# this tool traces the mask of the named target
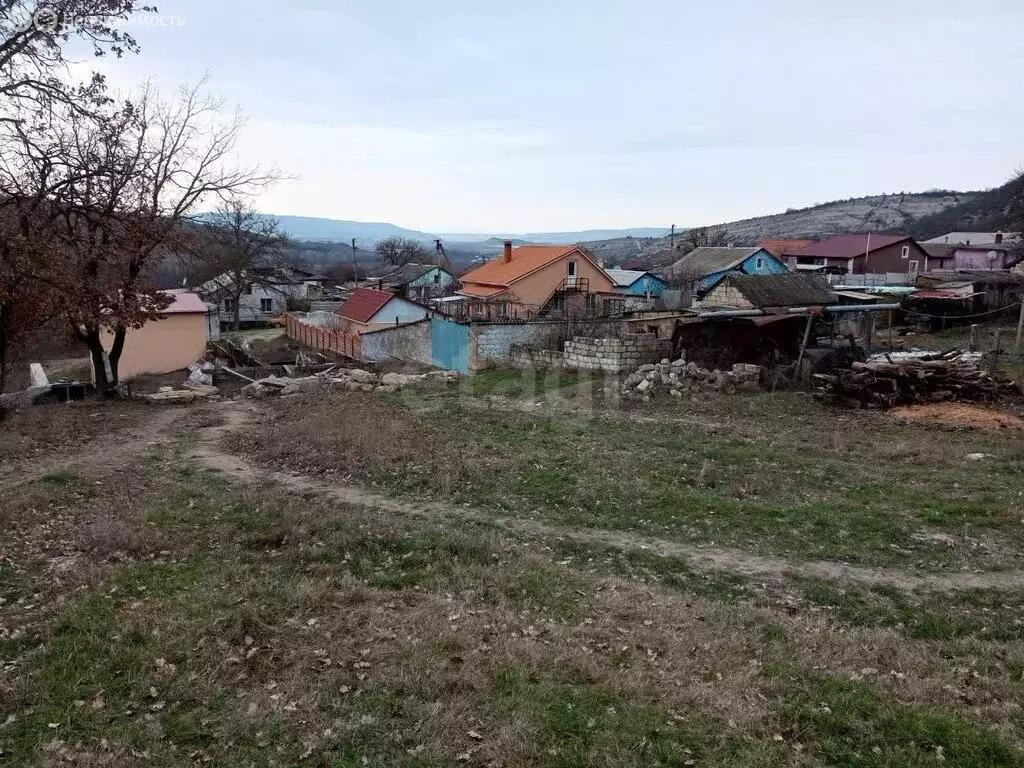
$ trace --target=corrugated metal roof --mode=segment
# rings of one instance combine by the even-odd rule
[[[786,255],[816,243],[818,241],[811,239],[785,238],[775,238],[761,241],[759,245],[767,250],[778,258],[782,258]]]
[[[207,306],[199,296],[194,293],[180,290],[163,291],[174,298],[171,305],[164,309],[160,310],[160,314],[175,314],[198,313],[206,314],[209,310]]]
[[[944,235],[925,241],[921,244],[946,244],[955,245],[959,244],[994,243],[999,232],[951,232]],[[1015,237],[1017,233],[1011,232],[1002,232],[1004,241],[1011,240]]]
[[[617,287],[628,287],[643,277],[647,272],[639,270],[613,269],[605,269]]]
[[[338,314],[345,318],[360,323],[366,323],[393,298],[394,294],[370,288],[359,288],[352,295],[338,310]]]
[[[783,307],[825,305],[835,303],[836,297],[825,278],[821,275],[804,273],[788,273],[775,275],[731,275],[726,278],[726,282],[734,287],[755,307]]]
[[[800,257],[835,258],[849,259],[864,255],[869,247],[871,252],[906,241],[913,242],[909,236],[903,235],[850,234],[835,236],[793,252],[786,254],[791,256]]]

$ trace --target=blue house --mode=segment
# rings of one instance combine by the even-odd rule
[[[608,269],[606,271],[615,283],[615,292],[641,296],[659,297],[669,287],[666,282],[652,273],[640,270]]]
[[[691,284],[699,295],[708,292],[729,275],[763,275],[784,274],[789,271],[787,265],[764,248],[756,247],[701,247],[692,251],[668,268],[665,274],[674,282]]]

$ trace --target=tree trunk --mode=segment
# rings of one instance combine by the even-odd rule
[[[8,303],[0,302],[0,393],[5,392],[8,376],[8,351],[10,335],[11,315],[11,308]]]
[[[116,396],[115,382],[107,374],[107,355],[102,345],[101,336],[98,328],[90,328],[83,332],[79,332],[79,337],[89,350],[91,362],[93,366],[94,382],[97,394],[102,398],[110,399]]]
[[[126,329],[120,326],[115,329],[114,339],[109,353],[107,357],[109,363],[111,375],[111,383],[116,386],[119,382],[119,361],[123,351],[126,335]]]
[[[236,273],[234,280],[235,292],[233,296],[233,304],[234,308],[233,315],[233,330],[237,333],[240,329],[240,301],[242,293],[242,282],[243,277],[240,273]]]

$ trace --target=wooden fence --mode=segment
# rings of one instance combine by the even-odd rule
[[[286,314],[285,319],[286,332],[289,337],[318,350],[330,352],[356,360],[362,360],[362,345],[360,336],[317,326],[306,323],[291,314]]]

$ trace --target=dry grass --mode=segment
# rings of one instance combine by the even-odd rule
[[[169,446],[153,446],[144,460],[125,456],[88,472],[60,466],[30,482],[3,482],[5,512],[17,535],[0,540],[0,709],[15,716],[0,729],[0,757],[16,765],[312,765],[317,766],[530,765],[929,766],[1003,766],[1019,765],[1024,738],[1019,702],[1024,700],[1024,651],[1019,636],[980,630],[923,636],[878,618],[882,603],[791,581],[741,593],[693,583],[683,562],[649,555],[625,569],[598,552],[557,540],[509,538],[486,527],[445,525],[259,486],[234,486],[194,468]],[[370,448],[408,423],[406,413],[388,402],[356,397],[347,416],[325,410],[312,437],[299,400],[277,405],[276,417],[249,434],[299,443],[295,463],[352,473],[419,472],[407,444],[396,439],[379,460]],[[991,604],[963,602],[962,610],[992,627]],[[922,612],[936,607],[919,601],[906,610]],[[473,450],[495,452],[499,441]]]

